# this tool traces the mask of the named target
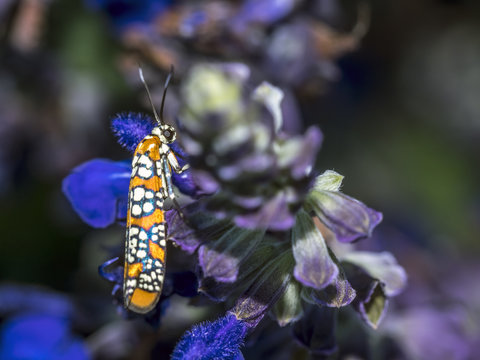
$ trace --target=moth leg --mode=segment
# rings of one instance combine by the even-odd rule
[[[182,220],[186,223],[189,224],[188,220],[182,210],[180,205],[174,197],[172,200],[172,201],[174,205],[175,209],[179,215]]]
[[[174,199],[175,198],[175,194],[173,190],[172,178],[171,169],[165,156],[162,156],[162,175],[164,176],[165,180],[166,194],[170,199]]]
[[[190,168],[189,164],[185,164],[179,171],[176,172],[180,174],[182,173]]]
[[[178,162],[177,158],[173,151],[170,148],[166,155],[168,162],[173,170],[174,171],[179,174],[183,173],[185,171],[190,167],[189,164],[185,164],[182,168]]]

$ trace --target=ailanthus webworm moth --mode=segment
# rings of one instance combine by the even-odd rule
[[[169,146],[176,139],[176,133],[174,128],[164,122],[163,113],[165,98],[168,86],[173,74],[173,67],[165,82],[160,111],[160,116],[156,113],[148,86],[143,76],[143,71],[139,68],[140,78],[145,87],[157,124],[149,135],[140,142],[135,150],[132,162],[132,171],[129,189],[125,251],[124,281],[123,285],[124,307],[138,313],[146,313],[152,310],[160,298],[165,274],[167,230],[164,215],[164,200],[169,199],[176,203],[171,178],[172,170],[180,174],[187,169],[188,165],[181,167],[178,162],[176,156]]]

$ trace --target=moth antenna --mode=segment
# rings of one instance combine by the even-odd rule
[[[175,66],[171,65],[170,71],[165,81],[161,104],[160,111],[160,116],[162,123],[163,124],[164,124],[163,117],[163,112],[166,95],[169,84],[174,74],[174,67]]]
[[[160,125],[164,125],[163,116],[163,101],[164,103],[166,88],[164,91],[162,102],[161,113],[162,117],[159,117],[154,106],[149,88],[144,78],[142,69],[139,65],[139,75],[142,82],[143,83],[147,93],[149,100],[150,103],[152,107],[155,119]],[[169,81],[170,75],[167,79],[167,81]]]

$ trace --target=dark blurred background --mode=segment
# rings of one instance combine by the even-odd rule
[[[319,124],[324,134],[324,142],[317,163],[317,170],[333,169],[345,176],[343,191],[384,213],[384,221],[365,247],[391,251],[409,273],[410,285],[398,301],[400,305],[415,302],[426,304],[434,299],[469,299],[463,305],[478,317],[480,309],[477,260],[479,251],[480,197],[479,187],[480,123],[480,2],[472,0],[411,0],[397,1],[373,0],[366,3],[370,10],[368,30],[355,49],[336,60],[338,74],[316,93],[294,92],[304,124]],[[127,159],[130,155],[117,144],[110,131],[110,118],[120,111],[148,111],[139,100],[144,93],[122,71],[123,41],[104,13],[94,11],[82,1],[3,0],[0,4],[0,234],[0,270],[2,282],[9,283],[38,284],[92,301],[92,293],[108,302],[110,287],[96,275],[96,267],[108,257],[101,246],[124,233],[121,227],[94,231],[81,221],[61,192],[61,181],[74,167],[91,158]],[[351,2],[324,0],[325,9],[341,9],[342,17],[325,17],[327,24],[340,31],[348,31],[356,21],[357,9]],[[417,286],[435,289],[432,294],[409,298]],[[454,289],[458,281],[467,283],[461,288],[469,294],[464,296]]]

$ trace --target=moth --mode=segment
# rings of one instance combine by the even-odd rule
[[[176,204],[172,183],[172,170],[180,174],[187,169],[188,165],[180,166],[176,156],[169,145],[176,140],[176,132],[174,127],[165,123],[163,117],[163,111],[167,89],[173,74],[173,66],[165,82],[159,116],[155,109],[148,86],[143,75],[142,68],[139,69],[140,78],[145,87],[157,123],[151,132],[137,146],[133,157],[131,178],[129,187],[125,250],[125,260],[123,289],[124,307],[138,313],[147,313],[153,309],[160,298],[164,280],[166,259],[167,226],[164,214],[164,202],[169,199]]]

